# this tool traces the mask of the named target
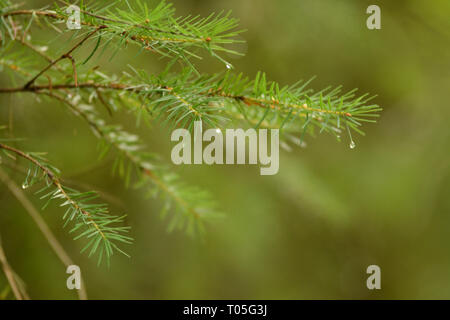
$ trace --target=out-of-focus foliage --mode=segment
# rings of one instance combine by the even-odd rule
[[[242,35],[246,41],[246,56],[238,59],[234,55],[225,58],[251,77],[263,68],[275,81],[285,84],[319,75],[311,86],[317,89],[332,83],[379,94],[375,100],[385,111],[377,126],[367,126],[367,137],[355,140],[357,147],[351,151],[346,140],[339,144],[330,136],[306,137],[307,148],[281,153],[280,173],[272,177],[261,177],[255,167],[225,166],[181,167],[177,170],[191,182],[210,190],[228,216],[210,227],[203,241],[188,238],[182,233],[167,234],[156,213],[161,210],[156,201],[147,201],[141,192],[131,189],[124,192],[122,183],[110,174],[110,166],[98,161],[97,143],[81,120],[68,113],[58,104],[37,102],[27,94],[16,97],[2,96],[1,123],[13,123],[15,137],[40,137],[20,142],[30,150],[47,150],[53,163],[65,173],[75,189],[98,189],[111,205],[111,212],[123,211],[140,213],[126,218],[136,240],[131,250],[132,259],[117,259],[110,269],[94,267],[96,262],[74,253],[73,259],[81,266],[90,298],[450,298],[450,236],[450,201],[447,194],[450,186],[448,111],[450,72],[448,1],[380,1],[382,13],[382,30],[370,31],[365,27],[367,1],[295,0],[193,1],[173,1],[181,14],[204,14],[230,8],[248,31]],[[68,298],[76,296],[65,289],[65,271],[19,203],[14,201],[6,188],[0,187],[0,231],[9,262],[27,285],[28,294],[35,298]],[[164,64],[132,51],[115,56],[113,65],[106,58],[94,62],[114,72],[131,62],[151,73],[159,73]],[[169,136],[164,128],[141,126],[140,133],[154,150],[170,159]],[[78,252],[77,247],[61,228],[59,208],[47,208],[44,217],[70,252]],[[369,264],[378,264],[382,271],[382,292],[370,292],[365,288],[366,269]],[[223,70],[223,64],[212,59],[204,59],[197,69],[210,73]],[[132,128],[135,124],[135,117],[123,113],[113,115]],[[2,87],[13,85],[8,78],[1,78]],[[6,282],[0,276],[0,296]],[[39,7],[45,1],[32,1]],[[86,58],[93,48],[86,48]]]

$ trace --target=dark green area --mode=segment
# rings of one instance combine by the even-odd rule
[[[48,152],[48,157],[77,188],[95,189],[105,194],[113,213],[128,213],[127,223],[131,226],[135,244],[129,247],[130,259],[120,256],[113,258],[111,269],[96,266],[96,261],[78,253],[82,244],[73,241],[62,227],[62,212],[55,205],[45,209],[43,216],[83,272],[90,298],[183,299],[261,298],[266,299],[365,298],[450,298],[450,132],[448,124],[450,93],[450,4],[447,0],[425,1],[240,0],[214,1],[175,0],[179,14],[203,14],[231,9],[247,32],[242,35],[248,44],[236,49],[246,51],[246,57],[231,60],[237,69],[253,77],[259,69],[267,72],[269,78],[286,85],[318,75],[311,87],[318,89],[331,85],[377,94],[376,102],[384,109],[377,124],[364,125],[365,137],[355,136],[356,148],[351,150],[347,139],[339,143],[331,136],[306,137],[307,147],[280,154],[280,173],[275,176],[260,176],[257,166],[184,166],[176,169],[187,181],[210,190],[227,216],[208,225],[205,240],[190,238],[182,232],[166,233],[167,224],[159,219],[160,201],[145,198],[143,192],[125,186],[119,178],[111,176],[111,162],[98,160],[97,140],[83,121],[70,114],[61,104],[38,103],[30,94],[0,96],[0,125],[7,124],[12,112],[14,136],[27,138],[19,144],[24,150]],[[66,287],[65,270],[23,208],[2,184],[0,188],[0,231],[10,264],[25,282],[31,298],[50,299],[77,298]],[[112,71],[125,70],[128,63],[151,72],[160,70],[162,62],[150,54],[123,50],[111,61],[94,57],[88,63]],[[170,135],[161,128],[142,126],[136,130],[132,115],[116,113],[109,121],[126,124],[128,131],[139,131],[151,150],[157,151],[170,161]],[[374,32],[366,28],[366,7],[377,2],[382,10],[382,29]],[[382,291],[367,291],[365,269],[372,264],[380,265],[382,274]],[[209,59],[199,62],[200,71],[213,72],[225,69],[222,63]],[[36,8],[49,2],[27,1],[27,8]],[[42,205],[29,188],[27,192],[37,208]],[[89,47],[77,53],[81,61],[89,56]],[[14,85],[0,73],[1,87]],[[0,277],[0,297],[5,285],[3,273]],[[20,184],[24,177],[15,172],[14,179]]]

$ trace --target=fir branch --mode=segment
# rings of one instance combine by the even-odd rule
[[[63,59],[69,59],[72,63],[74,73],[75,85],[76,87],[77,85],[77,78],[76,73],[75,62],[71,54],[73,51],[80,47],[83,43],[97,32],[102,29],[106,27],[104,26],[100,26],[95,29],[95,30],[91,32],[80,41],[68,51],[62,55],[57,59],[53,61],[49,64],[43,69],[35,76],[27,82],[24,86],[24,88],[28,88],[38,78],[53,66]]]
[[[9,94],[28,92],[60,101],[85,121],[100,140],[101,153],[104,157],[111,149],[118,153],[112,170],[118,170],[128,187],[132,175],[137,176],[137,186],[147,187],[150,195],[160,194],[164,201],[162,215],[173,212],[168,229],[183,228],[188,230],[203,229],[203,219],[218,215],[208,193],[182,183],[172,171],[159,164],[155,156],[146,152],[140,138],[125,131],[119,126],[105,124],[92,106],[97,103],[105,107],[110,115],[121,108],[120,104],[126,99],[125,108],[135,112],[138,122],[143,115],[146,120],[165,124],[173,128],[177,127],[192,128],[194,121],[202,121],[206,126],[224,128],[237,122],[253,127],[280,129],[283,148],[289,149],[290,142],[303,147],[305,134],[315,135],[315,131],[331,133],[339,140],[346,131],[353,147],[352,130],[363,135],[362,124],[374,122],[382,108],[370,102],[373,97],[366,94],[357,97],[355,89],[344,93],[341,87],[324,89],[317,92],[309,88],[310,81],[301,81],[291,86],[282,86],[274,81],[268,81],[265,74],[260,72],[253,79],[231,71],[213,75],[199,74],[191,60],[201,57],[199,51],[204,51],[230,66],[218,53],[240,54],[226,49],[226,45],[237,42],[237,21],[228,14],[211,15],[205,18],[195,17],[176,17],[172,6],[163,1],[150,10],[144,1],[136,0],[131,4],[127,1],[92,2],[88,5],[81,4],[82,32],[68,31],[77,42],[65,53],[54,59],[34,46],[28,30],[41,19],[58,32],[64,33],[55,25],[69,18],[65,11],[67,3],[63,1],[64,7],[56,6],[55,10],[22,10],[8,1],[0,2],[0,63],[13,78],[25,79],[25,85],[0,89],[0,93]],[[72,231],[79,231],[78,237],[92,238],[84,250],[91,248],[91,255],[98,250],[99,242],[103,243],[99,255],[99,262],[103,254],[110,256],[114,250],[121,251],[113,242],[128,243],[131,239],[123,235],[127,228],[111,227],[111,223],[123,219],[106,215],[106,207],[87,204],[93,193],[84,194],[63,186],[51,167],[37,154],[31,154],[0,144],[3,149],[25,158],[34,165],[34,173],[30,171],[26,182],[34,181],[39,177],[55,188],[43,197],[61,199],[69,209],[65,216],[66,222],[74,219],[77,223]],[[95,68],[78,73],[75,50],[86,45],[87,41],[96,41],[94,48],[82,64],[87,63],[100,48],[106,49],[114,44],[113,56],[130,43],[138,44],[141,48],[171,59],[166,69],[157,75],[133,69],[118,76],[106,74]],[[172,72],[174,61],[183,61],[187,67],[180,71]],[[29,58],[30,50],[45,59],[46,65]],[[41,76],[47,77],[47,84],[42,84]]]
[[[109,150],[110,145],[124,157],[117,157],[114,167],[120,167],[119,173],[126,181],[130,180],[131,171],[123,169],[125,165],[122,159],[129,161],[136,170],[139,180],[137,186],[150,188],[148,194],[154,196],[159,191],[163,194],[164,204],[160,217],[165,218],[172,206],[174,213],[167,228],[171,231],[176,228],[185,230],[190,234],[204,234],[204,220],[210,218],[221,216],[208,193],[195,187],[189,186],[181,182],[178,176],[161,166],[152,163],[156,161],[155,156],[142,151],[143,143],[135,136],[124,131],[118,126],[106,126],[89,105],[80,105],[59,95],[53,91],[35,91],[33,86],[26,89],[22,87],[22,91],[31,91],[38,94],[44,94],[66,104],[77,115],[86,121],[97,137],[101,138],[106,144],[102,148],[102,158]]]
[[[39,94],[43,94],[62,102],[68,106],[77,115],[84,119],[89,125],[95,135],[103,141],[102,146],[101,157],[105,156],[112,146],[119,154],[115,161],[113,168],[114,172],[119,166],[119,175],[129,184],[131,173],[130,164],[134,167],[139,181],[136,186],[147,187],[150,195],[155,195],[158,190],[163,194],[164,204],[161,214],[162,219],[166,216],[174,203],[174,213],[168,226],[169,232],[176,228],[185,230],[190,234],[202,234],[204,230],[204,220],[208,218],[217,217],[221,215],[215,208],[215,204],[208,193],[195,187],[189,186],[181,182],[177,175],[160,165],[155,164],[157,157],[144,151],[142,142],[137,136],[122,130],[120,126],[108,125],[99,117],[91,106],[79,103],[67,99],[53,92],[34,92]],[[124,159],[129,162],[128,169],[125,169]]]
[[[40,199],[47,199],[47,206],[50,201],[60,199],[62,202],[59,207],[68,207],[63,217],[66,226],[69,222],[74,222],[74,226],[69,233],[79,232],[75,239],[85,237],[89,241],[82,250],[83,251],[90,249],[90,257],[99,250],[98,263],[100,264],[105,255],[108,263],[115,250],[125,255],[128,255],[114,243],[118,242],[127,244],[131,243],[133,239],[123,234],[128,232],[129,227],[118,227],[113,225],[123,222],[124,216],[119,217],[109,215],[106,205],[102,204],[93,204],[89,201],[98,197],[95,192],[80,193],[76,190],[63,186],[56,174],[57,169],[49,165],[39,154],[33,153],[26,153],[20,150],[4,144],[0,142],[0,149],[14,154],[27,160],[34,165],[34,169],[30,169],[23,186],[25,188],[44,179],[46,185],[38,193],[47,192]]]
[[[134,95],[149,97],[153,92],[159,96],[147,102],[155,106],[152,111],[164,112],[169,120],[175,125],[184,120],[183,125],[189,127],[195,120],[202,120],[212,126],[227,120],[220,115],[220,111],[227,111],[231,114],[240,114],[250,122],[258,124],[264,115],[268,125],[277,128],[296,125],[299,132],[309,118],[312,124],[336,135],[341,132],[341,126],[347,126],[359,133],[364,134],[359,128],[363,122],[372,122],[381,110],[378,105],[367,103],[374,98],[367,95],[357,97],[354,90],[341,94],[341,87],[333,89],[327,88],[315,93],[307,87],[309,82],[300,82],[293,86],[280,88],[279,84],[275,82],[267,82],[264,74],[258,74],[254,80],[244,79],[242,74],[237,75],[228,72],[223,76],[218,75],[201,77],[192,77],[189,71],[181,76],[154,77],[137,72],[139,83],[135,77],[128,76],[124,79],[129,83],[99,82],[87,82],[76,84],[55,84],[51,86],[53,90],[78,88],[83,89],[104,89],[129,92]],[[38,85],[27,88],[0,88],[0,93],[9,93],[29,91],[34,92],[49,90],[50,85]],[[270,110],[270,116],[265,112],[266,108]],[[257,107],[265,111],[256,110],[252,107]],[[243,110],[242,106],[250,110]]]
[[[363,122],[373,122],[381,108],[368,102],[373,98],[366,95],[356,97],[353,90],[342,95],[340,87],[333,89],[327,88],[316,93],[305,87],[309,82],[281,88],[277,82],[268,82],[264,73],[258,73],[256,79],[252,80],[240,74],[227,73],[223,75],[197,76],[187,69],[181,73],[173,74],[166,72],[157,76],[150,76],[141,71],[125,77],[122,83],[107,81],[94,77],[86,82],[79,84],[75,81],[75,88],[79,85],[83,88],[107,89],[127,91],[141,99],[148,100],[144,103],[152,105],[151,111],[166,116],[166,121],[175,126],[191,127],[194,121],[201,120],[210,126],[223,126],[227,121],[227,116],[232,119],[243,118],[254,127],[264,125],[274,128],[281,128],[286,131],[299,132],[302,140],[306,132],[314,135],[314,127],[333,134],[339,139],[344,127],[363,134],[360,128]],[[87,16],[102,22],[120,25],[126,25],[135,29],[150,31],[169,20],[172,13],[169,5],[163,2],[149,13],[145,5],[137,1],[140,10],[136,11],[130,7],[125,11],[118,9],[115,13],[108,10],[106,16],[91,13],[87,10],[82,10]],[[30,91],[37,91],[47,89],[72,89],[73,84],[53,84],[57,81],[49,77],[49,84],[45,86],[33,86]],[[155,15],[150,27],[145,22],[141,15]],[[2,88],[0,93],[22,91],[17,88]],[[72,57],[72,68],[76,79],[75,63]],[[103,28],[113,28],[104,24]],[[262,110],[253,110],[253,106]]]
[[[232,54],[240,54],[237,52],[226,48],[222,45],[239,42],[235,38],[241,31],[236,30],[238,20],[230,18],[230,13],[226,14],[211,15],[207,18],[191,17],[174,17],[175,12],[171,5],[162,1],[152,10],[148,10],[146,3],[136,0],[137,10],[127,3],[127,10],[122,10],[118,8],[120,1],[114,3],[115,10],[107,10],[106,16],[90,13],[95,10],[95,5],[90,8],[84,6],[81,11],[82,15],[81,24],[88,29],[96,29],[102,27],[103,31],[99,36],[105,39],[105,45],[109,45],[114,39],[116,43],[116,52],[122,46],[126,45],[130,40],[140,44],[142,48],[161,54],[162,56],[180,59],[193,68],[190,58],[201,58],[189,48],[200,48],[222,61],[230,68],[231,64],[218,55],[217,52],[224,52]],[[64,9],[58,7],[56,11],[42,10],[3,10],[1,16],[4,18],[30,15],[65,21],[68,17]]]

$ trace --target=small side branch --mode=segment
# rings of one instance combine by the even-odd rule
[[[60,96],[56,94],[48,92],[42,92],[38,91],[37,94],[45,94],[68,105],[71,109],[82,117],[90,126],[93,129],[97,136],[101,137],[117,150],[125,155],[131,162],[135,164],[138,169],[146,176],[152,180],[155,185],[156,185],[173,199],[177,203],[196,219],[199,220],[200,218],[200,214],[184,200],[180,197],[175,194],[164,182],[157,174],[147,168],[143,164],[141,159],[129,151],[123,150],[117,142],[116,142],[99,127],[95,121],[92,121],[92,118],[88,117],[86,113],[81,110],[74,104]]]
[[[75,65],[75,61],[71,55],[73,51],[74,51],[79,47],[88,39],[100,30],[105,28],[107,27],[103,25],[98,27],[81,40],[67,52],[62,55],[57,59],[53,61],[43,69],[35,76],[26,83],[23,88],[28,89],[35,81],[37,79],[48,70],[60,61],[64,59],[67,59],[71,60],[74,72],[75,86],[77,86],[77,77]]]
[[[27,154],[22,151],[4,144],[0,143],[0,148],[11,152],[31,162],[35,165],[40,168],[43,173],[49,178],[52,183],[59,191],[63,195],[64,199],[70,203],[75,209],[80,211],[92,224],[94,228],[98,231],[102,238],[106,240],[106,237],[100,227],[92,218],[90,213],[86,210],[80,207],[75,200],[70,197],[65,190],[62,185],[59,179],[55,175],[52,171],[42,164],[39,161]]]

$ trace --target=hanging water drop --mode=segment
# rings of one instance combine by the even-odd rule
[[[30,186],[26,183],[23,183],[22,185],[22,189],[26,189]]]
[[[227,63],[226,66],[227,69],[232,69],[232,65]]]
[[[351,149],[354,149],[356,146],[355,142],[353,140],[349,143],[351,144],[349,145]]]

